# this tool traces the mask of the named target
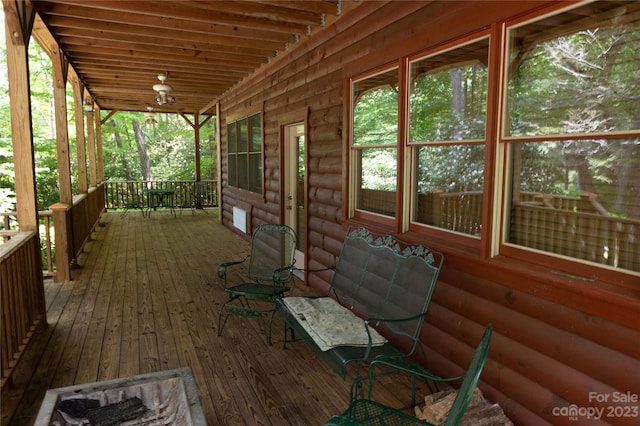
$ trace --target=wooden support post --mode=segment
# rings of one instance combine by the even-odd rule
[[[84,122],[83,97],[84,88],[80,79],[75,74],[71,79],[72,83],[74,98],[75,126],[76,130],[76,147],[79,194],[88,194],[88,189],[87,168],[86,147],[84,129],[85,129]]]
[[[103,154],[102,131],[102,123],[100,119],[101,116],[99,107],[94,104],[94,111],[96,131],[95,136],[96,140],[97,168],[97,177],[98,183],[104,182],[104,161]]]
[[[36,12],[28,2],[3,0],[5,19],[6,49],[10,103],[12,138],[15,173],[16,208],[20,231],[38,231],[38,220],[34,158],[33,136],[31,122],[31,111],[28,57],[28,45]]]
[[[87,129],[87,141],[89,160],[89,177],[90,175],[89,183],[90,187],[97,187],[97,169],[95,135],[95,130],[94,115],[93,111],[90,112],[85,112],[86,121]]]
[[[59,179],[59,194],[60,202],[71,205],[73,201],[70,171],[70,160],[68,134],[66,94],[66,85],[69,65],[62,51],[57,43],[51,47],[51,57],[53,68],[53,85],[55,116],[57,157]]]
[[[58,283],[71,281],[70,268],[71,261],[70,248],[73,245],[68,240],[70,233],[67,227],[67,215],[71,206],[63,203],[57,203],[49,207],[53,212],[56,252],[56,271],[54,281]]]
[[[200,118],[197,112],[194,115],[194,122],[193,126],[194,130],[195,155],[195,170],[196,174],[195,179],[197,183],[201,180],[201,166],[200,143]]]
[[[215,116],[216,122],[215,126],[216,150],[216,159],[217,169],[216,174],[217,184],[217,188],[216,188],[218,196],[218,219],[221,224],[223,220],[222,207],[223,206],[222,199],[222,169],[221,164],[222,164],[221,141],[221,117],[220,119],[221,109],[220,103],[219,101],[215,103],[216,108],[216,112]]]

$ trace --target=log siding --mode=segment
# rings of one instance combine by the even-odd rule
[[[480,387],[489,400],[500,403],[515,424],[566,423],[570,419],[558,417],[556,409],[574,404],[579,407],[598,406],[590,397],[589,391],[608,396],[617,391],[640,395],[640,350],[637,344],[640,339],[640,291],[632,286],[636,276],[616,283],[584,280],[514,259],[484,257],[486,241],[457,244],[460,239],[437,235],[432,238],[409,232],[402,237],[430,245],[445,252],[446,259],[423,335],[431,366],[440,374],[458,374],[467,365],[477,341],[487,323],[494,322],[494,339]],[[313,268],[332,265],[338,255],[349,219],[346,204],[346,130],[347,102],[345,78],[465,35],[497,28],[499,23],[550,6],[550,2],[395,2],[365,2],[323,33],[302,42],[293,52],[260,71],[221,99],[221,117],[222,123],[236,109],[264,103],[265,195],[257,198],[226,187],[225,129],[222,125],[222,222],[232,228],[232,208],[239,203],[250,203],[253,229],[262,222],[280,222],[283,218],[280,196],[281,180],[281,153],[280,126],[292,122],[292,112],[308,108],[307,225],[306,267]],[[331,275],[327,274],[308,275],[306,282],[319,291],[327,290]],[[604,418],[593,424],[631,424],[638,419]],[[485,204],[492,204],[486,194]]]

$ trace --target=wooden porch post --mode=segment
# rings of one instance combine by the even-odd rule
[[[216,171],[217,185],[218,207],[218,219],[221,224],[223,220],[222,191],[222,169],[221,138],[221,120],[220,115],[221,111],[220,102],[218,101],[215,105],[216,111],[215,116],[216,122],[215,126],[216,150],[216,159],[217,167],[216,165],[217,173]]]
[[[54,227],[55,231],[56,257],[56,268],[54,282],[59,283],[67,282],[71,280],[70,266],[72,257],[71,248],[73,245],[71,231],[67,225],[67,220],[71,208],[71,204],[67,204],[60,202],[49,207],[53,212]]]
[[[201,163],[200,148],[200,117],[198,112],[194,112],[194,121],[193,126],[194,130],[195,152],[195,172],[196,174],[195,179],[198,183],[201,179],[201,168],[200,161]]]
[[[85,114],[87,126],[87,142],[89,158],[89,168],[90,178],[89,183],[90,187],[97,187],[97,176],[95,140],[95,128],[94,115],[93,111],[87,112]],[[93,104],[91,98],[87,98],[85,102]]]
[[[3,0],[5,20],[6,47],[10,102],[13,154],[14,158],[15,174],[16,205],[19,227],[21,231],[38,231],[38,220],[33,139],[31,116],[30,89],[28,58],[28,45],[35,17],[35,11],[28,2],[19,1]]]
[[[84,129],[84,120],[83,97],[84,87],[80,79],[75,74],[72,78],[72,82],[74,97],[75,118],[76,138],[76,143],[79,191],[80,194],[88,194],[88,189],[87,168],[86,147]]]
[[[70,161],[67,118],[66,93],[66,86],[69,66],[68,62],[57,43],[51,47],[51,57],[53,68],[54,86],[53,90],[54,96],[56,135],[57,156],[59,179],[59,195],[61,203],[71,206],[73,202],[70,171]]]
[[[103,155],[102,132],[102,124],[101,119],[100,108],[96,105],[94,105],[96,121],[95,119],[96,132],[95,134],[96,140],[97,162],[97,177],[98,183],[104,182],[104,162]]]

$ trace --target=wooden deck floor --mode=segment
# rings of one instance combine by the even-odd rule
[[[219,223],[216,211],[197,211],[194,215],[187,211],[174,217],[165,212],[153,212],[150,218],[143,218],[139,212],[131,212],[122,219],[118,213],[106,213],[87,248],[81,267],[74,271],[73,282],[60,285],[47,282],[48,328],[38,331],[14,375],[14,388],[2,392],[2,425],[31,425],[47,389],[189,366],[193,370],[205,416],[209,425],[320,425],[332,415],[343,411],[348,405],[350,384],[329,369],[302,343],[295,343],[282,350],[282,321],[276,317],[273,327],[273,346],[267,345],[256,320],[242,318],[228,322],[221,337],[217,336],[217,317],[220,306],[225,297],[216,276],[216,267],[219,262],[241,259],[248,253],[249,243]],[[398,392],[392,384],[383,398],[393,401]],[[24,366],[37,366],[32,376]],[[298,293],[304,293],[304,285],[299,285]]]

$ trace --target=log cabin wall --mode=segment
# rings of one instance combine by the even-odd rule
[[[503,258],[490,258],[448,239],[430,238],[409,233],[400,237],[426,244],[446,253],[446,260],[423,333],[431,367],[439,374],[454,375],[466,368],[483,329],[490,322],[494,324],[494,336],[488,362],[481,378],[481,389],[490,400],[500,403],[515,424],[577,424],[564,410],[570,408],[595,407],[606,410],[597,424],[634,424],[640,415],[615,411],[626,404],[611,402],[615,396],[640,394],[640,326],[640,294],[629,284],[638,281],[636,276],[619,286],[561,274],[526,262]],[[343,210],[346,189],[345,130],[345,67],[369,69],[474,31],[495,27],[501,21],[548,6],[541,2],[374,2],[361,4],[323,32],[305,41],[288,55],[260,71],[221,99],[222,181],[222,222],[233,229],[233,207],[240,206],[250,212],[250,230],[264,222],[283,221],[281,161],[282,157],[281,126],[305,120],[307,127],[307,198],[306,267],[310,269],[333,264],[340,250],[346,227],[352,222]],[[227,186],[226,141],[226,120],[261,111],[263,115],[264,133],[264,195],[259,196]],[[330,273],[307,276],[307,283],[320,291],[327,289]]]

